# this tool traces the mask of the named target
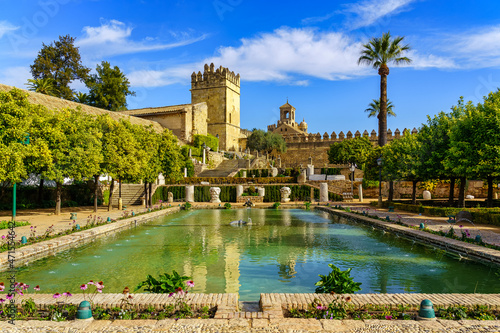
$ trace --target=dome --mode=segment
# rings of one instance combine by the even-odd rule
[[[307,124],[304,119],[303,120],[299,125],[299,127],[303,127],[307,128]]]

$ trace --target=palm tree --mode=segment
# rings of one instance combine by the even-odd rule
[[[54,84],[54,80],[51,78],[42,78],[38,79],[28,79],[28,83],[24,84],[28,86],[28,90],[48,95],[52,96],[56,96],[58,91],[58,90]]]
[[[379,114],[380,110],[380,99],[375,100],[374,98],[370,104],[369,103],[369,108],[365,109],[365,112],[370,112],[368,116],[369,118]],[[387,115],[396,117],[396,115],[393,110],[394,106],[391,101],[387,100]]]
[[[85,93],[79,92],[73,94],[74,96],[74,101],[83,104],[89,104],[89,95]]]
[[[380,111],[378,115],[379,123],[379,146],[384,146],[387,142],[387,75],[389,75],[389,70],[388,63],[394,63],[397,65],[403,63],[411,63],[412,59],[401,55],[406,51],[410,50],[410,46],[401,44],[404,38],[399,36],[392,39],[389,31],[383,34],[381,38],[371,38],[369,42],[363,45],[363,49],[360,57],[358,60],[358,64],[364,64],[371,65],[374,69],[378,69],[378,73],[381,77],[380,86]]]

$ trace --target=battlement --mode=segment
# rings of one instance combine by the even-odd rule
[[[209,88],[217,87],[226,86],[228,81],[240,88],[240,75],[235,73],[227,68],[221,66],[215,70],[213,62],[210,65],[206,64],[204,66],[204,71],[202,75],[201,71],[197,72],[199,73],[193,72],[191,76],[191,81],[192,89],[196,89]]]
[[[326,131],[322,136],[319,132],[315,134],[314,133],[306,134],[300,134],[282,135],[287,144],[290,143],[313,142],[323,142],[331,144],[331,143],[343,141],[345,139],[350,139],[358,137],[367,137],[370,141],[375,143],[378,142],[378,137],[376,131],[372,130],[370,134],[366,129],[362,134],[357,130],[354,134],[349,130],[345,135],[342,130],[338,135],[333,131],[330,136]],[[391,141],[395,139],[399,139],[405,133],[410,131],[405,128],[402,132],[398,129],[395,130],[394,135],[390,129],[387,130],[387,141]],[[414,128],[411,130],[411,134],[416,134],[418,129]],[[269,125],[268,129],[272,126],[276,125]]]

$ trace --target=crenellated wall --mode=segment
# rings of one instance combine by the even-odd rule
[[[368,138],[373,145],[377,145],[378,139],[377,133],[373,129],[370,134],[366,129],[362,134],[358,130],[354,134],[349,130],[346,135],[342,130],[338,135],[333,131],[330,136],[326,131],[322,136],[319,132],[315,134],[311,133],[307,135],[282,135],[287,144],[287,152],[281,154],[281,162],[287,167],[293,167],[301,165],[306,166],[309,162],[309,157],[312,157],[313,164],[318,167],[322,167],[331,166],[328,161],[327,151],[329,150],[331,144],[345,140],[363,136]],[[389,128],[387,132],[387,141],[389,142],[395,139],[399,139],[405,132],[410,130],[405,128],[402,132],[398,129],[393,133]],[[417,133],[416,127],[410,132],[413,134]]]

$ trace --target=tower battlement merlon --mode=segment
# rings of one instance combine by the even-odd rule
[[[240,88],[240,75],[235,73],[227,68],[220,66],[217,70],[212,62],[210,65],[206,64],[204,66],[204,72],[199,71],[198,73],[194,72],[191,76],[192,89],[201,88],[217,87],[222,85],[226,85],[228,81]]]

